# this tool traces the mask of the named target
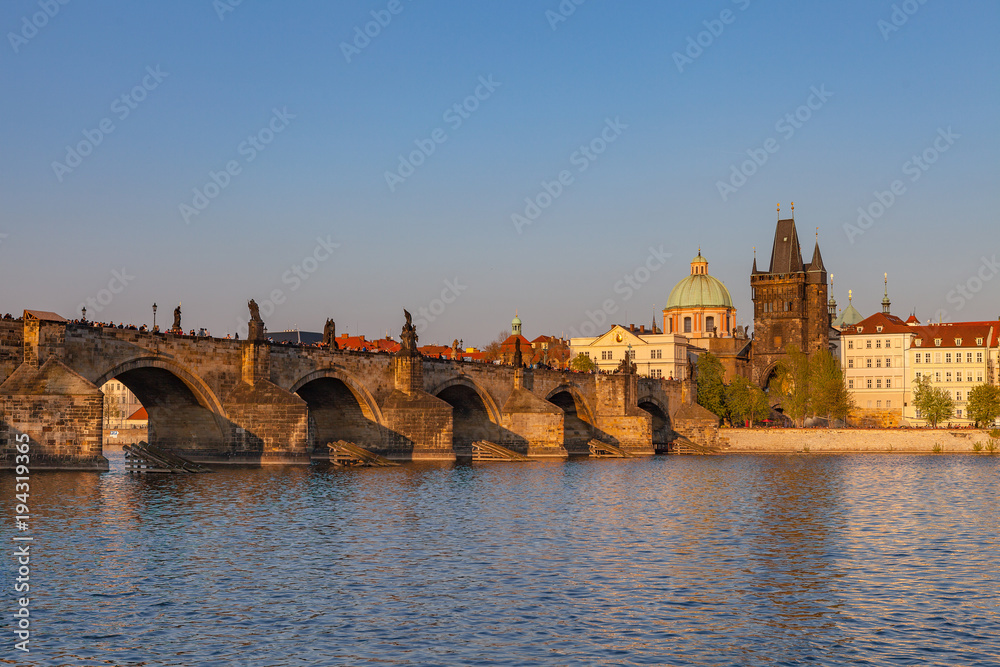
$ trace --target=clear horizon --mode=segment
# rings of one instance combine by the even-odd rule
[[[986,321],[1000,317],[996,226],[1000,141],[997,123],[1000,57],[993,43],[1000,13],[996,3],[849,2],[820,6],[740,0],[677,7],[648,2],[420,3],[407,0],[283,4],[188,1],[161,5],[16,0],[0,7],[3,100],[0,255],[6,291],[0,311],[50,310],[73,319],[89,298],[88,319],[151,325],[153,301],[162,327],[181,301],[184,327],[232,334],[248,320],[247,300],[256,299],[269,329],[320,331],[329,316],[342,334],[398,337],[405,307],[420,328],[420,343],[486,345],[519,313],[526,336],[584,334],[585,326],[662,323],[661,310],[699,248],[733,295],[740,324],[752,324],[749,278],[754,246],[761,267],[769,261],[779,201],[785,218],[793,200],[804,260],[811,258],[816,229],[839,306],[846,307],[849,288],[863,317],[879,311],[886,272],[893,314],[945,321]]]

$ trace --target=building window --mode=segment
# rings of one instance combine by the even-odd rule
[[[915,355],[915,363],[921,363],[921,356],[919,353]]]
[[[956,411],[956,415],[958,418],[962,418],[962,409],[957,409]]]
[[[941,354],[940,352],[936,352],[934,356],[934,362],[937,363],[941,363]]]
[[[715,321],[714,316],[707,316],[705,321],[706,325],[706,332],[712,332],[715,326]]]
[[[887,368],[891,368],[891,358],[887,357],[885,360],[885,367]]]
[[[916,418],[920,419],[921,417],[921,411],[920,409],[916,409],[915,414]]]
[[[976,363],[982,363],[983,359],[983,353],[981,352],[977,352],[976,355]]]
[[[872,347],[870,338],[869,340],[868,338],[866,341],[866,348],[869,349]]]
[[[867,358],[866,361],[866,367],[868,368],[872,368],[872,360],[871,358]]]
[[[934,380],[936,382],[940,382],[941,378],[940,371],[935,371],[935,375]]]
[[[963,375],[961,371],[957,371],[956,374],[956,382],[962,382]]]
[[[885,385],[886,389],[890,389],[891,387],[891,378],[887,378],[885,382]]]
[[[950,353],[946,353],[945,356],[945,363],[949,363],[949,365],[952,361],[952,354]]]
[[[652,352],[652,356],[651,358],[657,359],[661,359],[662,357],[662,349],[654,349]]]
[[[875,347],[879,350],[882,346],[882,342],[879,338],[878,340],[877,338]]]
[[[854,369],[854,360],[855,359],[852,358],[848,359],[848,368]]]
[[[891,408],[891,400],[887,400],[886,403],[886,407],[887,409]]]
[[[977,382],[980,383],[983,381],[983,376],[981,372],[980,372],[978,373],[977,374]]]
[[[853,342],[853,340],[849,340],[848,343],[848,349],[854,349]]]
[[[882,366],[882,360],[881,358],[877,358],[876,361],[876,366],[877,368],[881,368]]]
[[[970,363],[971,364],[973,360],[973,356],[971,352],[966,353],[966,363]]]
[[[962,399],[962,392],[960,391],[956,391],[955,400],[957,401],[961,401]]]
[[[882,387],[882,379],[880,378],[876,380],[876,388],[881,389]]]
[[[951,382],[952,380],[952,373],[949,371],[945,373],[946,382]]]
[[[925,363],[931,363],[931,354],[928,352],[929,353],[925,353]]]
[[[983,338],[977,338],[976,341],[976,345],[983,345]]]
[[[849,379],[848,382],[848,388],[850,389],[854,389],[854,381],[853,379]]]
[[[881,409],[882,405],[882,401],[881,400],[877,400],[879,401],[876,401],[876,407],[879,409]]]
[[[660,369],[652,369],[651,372],[651,377],[656,378],[662,378],[662,370]]]
[[[872,379],[867,379],[867,388],[870,389],[872,388]]]
[[[691,333],[692,329],[692,321],[691,317],[685,317],[683,324],[684,329],[684,333]]]

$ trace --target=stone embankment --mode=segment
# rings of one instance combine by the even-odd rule
[[[834,429],[806,428],[800,429],[766,428],[750,429],[737,428],[720,430],[720,434],[728,440],[730,447],[724,451],[728,453],[787,453],[798,452],[821,453],[867,452],[874,453],[930,453],[938,451],[942,453],[975,453],[974,443],[982,443],[984,453],[990,436],[986,431],[969,429],[961,430],[931,429]]]

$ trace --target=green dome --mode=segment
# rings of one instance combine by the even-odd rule
[[[721,307],[732,308],[733,304],[730,293],[722,282],[707,274],[693,274],[684,278],[674,287],[669,296],[666,309],[700,307]]]
[[[523,323],[522,322],[516,314],[512,321],[512,325],[520,325]]]

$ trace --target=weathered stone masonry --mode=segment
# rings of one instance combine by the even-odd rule
[[[537,459],[588,454],[587,442],[596,437],[639,454],[650,454],[676,432],[700,441],[703,429],[674,418],[693,392],[683,392],[680,382],[625,375],[597,375],[402,356],[270,344],[264,341],[199,338],[73,324],[49,313],[26,311],[24,321],[0,321],[0,467],[11,467],[14,437],[25,432],[31,437],[33,467],[107,470],[102,444],[103,383],[116,377],[132,390],[149,412],[149,441],[198,461],[221,463],[305,463],[325,455],[327,442],[346,439],[395,460],[453,460],[469,457],[475,440],[489,440]]]

